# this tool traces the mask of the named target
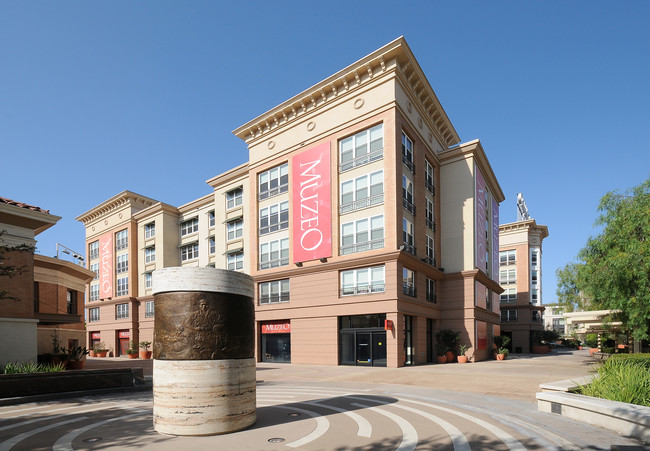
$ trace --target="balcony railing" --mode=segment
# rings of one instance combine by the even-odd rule
[[[341,296],[363,295],[367,294],[380,293],[385,291],[385,283],[374,283],[376,284],[344,287],[341,290]]]
[[[433,195],[435,195],[435,188],[433,184],[430,180],[425,180],[425,186],[428,191]]]
[[[276,267],[285,266],[289,264],[289,259],[290,258],[286,257],[284,258],[269,260],[264,262],[260,262],[258,266],[259,266],[259,270],[269,269],[272,268]]]
[[[404,285],[403,283],[403,293],[409,296],[416,297],[416,289],[414,285],[412,284],[405,283]]]
[[[501,296],[500,301],[501,304],[516,304],[517,300],[517,296],[515,295],[509,295],[505,296]]]
[[[437,298],[435,294],[427,292],[426,296],[426,300],[429,302],[433,303],[437,303]]]
[[[405,208],[414,215],[415,215],[416,207],[410,201],[405,198],[403,198],[403,204],[404,208]]]
[[[436,227],[435,223],[432,219],[426,218],[426,226],[430,229],[435,232],[436,231]]]
[[[288,302],[290,301],[290,293],[283,293],[279,294],[274,294],[263,297],[261,297],[259,303],[262,304],[268,304]]]
[[[404,164],[408,167],[411,173],[415,174],[415,170],[413,161],[410,160],[406,155],[402,154],[402,160]]]
[[[259,236],[263,235],[281,230],[287,229],[289,225],[288,219],[287,221],[285,221],[274,224],[269,225],[264,227],[260,227],[258,230]]]
[[[339,251],[340,255],[345,255],[354,253],[380,249],[384,247],[384,239],[383,238],[355,244],[345,246],[341,246]]]
[[[404,242],[403,245],[402,250],[404,250],[414,255],[416,255],[416,250],[415,246],[406,242]]]
[[[285,184],[277,186],[277,187],[258,193],[258,200],[261,200],[276,196],[277,195],[281,194],[288,191],[288,183],[285,183]]]
[[[432,257],[428,256],[426,257],[421,259],[422,261],[435,267],[436,265],[436,261],[435,257]]]
[[[339,172],[341,173],[369,163],[375,161],[379,160],[383,158],[383,148],[382,148],[360,156],[351,160],[345,162],[339,163]]]
[[[384,193],[371,196],[352,202],[340,205],[340,214],[344,214],[364,208],[375,205],[380,204],[384,202]]]

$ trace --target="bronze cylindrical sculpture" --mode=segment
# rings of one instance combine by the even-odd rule
[[[213,435],[237,431],[253,424],[256,420],[255,401],[255,382],[253,280],[246,274],[213,268],[175,267],[156,270],[153,274],[153,288],[156,313],[154,331],[154,429],[161,433],[175,435]]]

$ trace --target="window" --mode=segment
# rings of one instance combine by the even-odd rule
[[[123,296],[128,295],[128,277],[117,278],[117,291],[116,295],[119,296]]]
[[[404,250],[414,255],[416,254],[416,250],[414,244],[414,226],[410,221],[403,217],[403,234]]]
[[[415,277],[415,273],[411,270],[403,267],[403,293],[407,295],[415,297],[416,296]]]
[[[243,219],[239,219],[227,223],[227,241],[230,241],[239,238],[243,236]]]
[[[116,273],[119,274],[124,273],[128,271],[128,254],[124,254],[117,256],[117,258]]]
[[[118,250],[124,249],[128,247],[128,236],[127,231],[126,229],[116,233],[115,240],[116,238],[115,249]]]
[[[434,244],[434,240],[431,236],[427,235],[426,236],[426,255],[425,262],[429,264],[434,266],[436,265],[435,254]]]
[[[258,197],[260,200],[268,198],[288,191],[288,162],[267,171],[260,173],[258,177],[259,183]]]
[[[121,319],[128,318],[129,316],[129,305],[128,303],[124,303],[122,304],[117,304],[116,307],[116,319]]]
[[[198,218],[193,218],[186,221],[182,221],[180,229],[181,229],[181,236],[184,236],[198,231]]]
[[[501,310],[501,322],[505,322],[516,321],[518,316],[517,314],[517,310],[513,309],[509,310]]]
[[[227,270],[239,270],[243,269],[244,255],[243,251],[232,253],[227,255]]]
[[[516,288],[506,288],[503,293],[501,293],[500,297],[500,301],[502,304],[515,303],[517,302],[517,293]]]
[[[429,302],[435,303],[437,302],[436,293],[436,287],[435,280],[427,278],[426,281],[426,300]]]
[[[285,266],[289,264],[289,238],[285,238],[260,244],[259,265],[259,270],[281,266]]]
[[[181,247],[181,261],[185,261],[193,259],[198,258],[199,254],[199,248],[198,243],[195,242]]]
[[[538,254],[536,250],[532,250],[531,255],[531,266],[537,266],[538,262]]]
[[[214,227],[215,225],[215,211],[213,210],[208,212],[208,221],[209,227]]]
[[[66,308],[67,314],[76,314],[77,312],[77,295],[76,291],[69,290],[67,291],[66,304]]]
[[[99,259],[99,241],[96,241],[89,244],[89,260]]]
[[[343,255],[377,249],[384,248],[384,224],[383,215],[370,217],[342,224],[341,229],[341,243],[340,254]]]
[[[539,304],[539,302],[538,289],[532,289],[531,292],[531,299],[533,304]]]
[[[500,266],[511,265],[516,263],[516,251],[514,250],[509,250],[507,251],[502,251],[499,253],[500,259]]]
[[[259,218],[259,235],[275,232],[279,230],[287,229],[289,225],[289,204],[288,200],[283,202],[260,209]]]
[[[99,306],[94,308],[90,308],[89,311],[89,322],[93,322],[100,321],[100,310]]]
[[[94,301],[99,300],[99,284],[91,284],[90,287],[90,301]]]
[[[145,304],[145,318],[151,318],[155,317],[155,312],[154,301],[147,301]]]
[[[274,281],[261,283],[259,285],[259,304],[268,304],[285,302],[289,302],[290,298],[290,283],[288,279]]]
[[[383,158],[383,125],[379,124],[340,141],[339,171],[344,172],[354,168]]]
[[[538,281],[538,272],[537,270],[533,270],[531,273],[531,281],[533,285],[537,285]]]
[[[532,313],[532,318],[531,318],[533,322],[540,322],[540,315],[538,311],[533,310],[531,313]]]
[[[151,238],[155,236],[155,222],[150,222],[152,223],[145,224],[144,228],[145,230],[145,237],[146,239]]]
[[[516,283],[516,269],[511,269],[507,270],[501,270],[500,273],[500,282],[501,284],[508,283]]]
[[[150,263],[155,262],[156,258],[156,253],[155,246],[153,246],[145,248],[145,263]]]
[[[94,263],[90,265],[90,270],[94,272],[95,274],[95,276],[93,280],[99,280],[99,263]]]
[[[425,186],[428,191],[433,195],[435,195],[434,176],[434,169],[432,165],[425,158]]]
[[[341,183],[340,215],[346,213],[374,205],[383,203],[384,198],[383,193],[383,169],[370,174],[361,176],[354,179],[345,181]]]
[[[413,158],[413,154],[414,146],[412,140],[402,131],[402,159],[403,163],[407,166],[412,173],[415,173],[414,168]]]
[[[214,236],[210,236],[208,240],[209,247],[209,251],[210,255],[211,255],[215,254],[216,250],[216,241]]]
[[[343,271],[341,273],[341,296],[345,296],[367,294],[377,293],[385,291],[385,270],[384,266],[376,266]]]
[[[426,198],[426,208],[425,212],[426,222],[426,227],[427,227],[432,230],[435,231],[434,213],[434,206],[433,201],[432,201],[428,198]]]
[[[227,209],[231,209],[236,207],[242,205],[243,201],[243,189],[240,187],[230,191],[226,193],[226,203]]]
[[[413,214],[415,214],[415,209],[413,195],[413,183],[406,175],[402,175],[402,185],[403,191],[402,189],[403,199],[403,205],[407,210]]]
[[[152,288],[152,273],[150,272],[146,272],[145,274],[144,272],[145,282],[145,288]]]

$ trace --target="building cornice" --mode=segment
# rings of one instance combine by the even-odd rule
[[[487,183],[488,188],[499,204],[505,200],[505,196],[495,175],[491,165],[481,144],[480,140],[476,139],[442,151],[437,154],[443,166],[469,157],[473,157]]]
[[[34,254],[35,267],[45,268],[59,271],[79,279],[85,284],[91,281],[95,276],[95,272],[88,269],[82,266],[69,261],[37,254]]]
[[[56,224],[62,218],[41,210],[35,210],[5,203],[0,203],[0,223],[9,224],[30,229],[34,231],[35,236]]]
[[[154,215],[159,213],[163,213],[167,212],[176,215],[180,214],[177,208],[171,205],[160,202],[157,203],[140,211],[133,215],[133,217],[136,221],[140,221],[145,220]]]
[[[346,96],[351,96],[374,80],[392,72],[397,72],[401,83],[409,90],[412,97],[418,100],[424,117],[439,136],[443,145],[448,147],[459,143],[460,139],[403,36],[395,40],[288,100],[232,131],[235,135],[243,140],[250,146],[279,130],[285,129],[315,111]]]
[[[113,212],[126,206],[131,206],[145,208],[159,202],[159,201],[138,194],[127,190],[126,190],[113,197],[82,214],[76,217],[75,220],[79,221],[86,225],[95,220]]]
[[[206,180],[206,183],[216,190],[220,187],[226,184],[241,178],[248,176],[249,167],[249,163],[247,162],[230,170],[225,172]]]
[[[178,211],[182,214],[187,213],[192,211],[203,207],[211,203],[214,203],[214,194],[213,192],[178,207]]]
[[[537,234],[542,239],[543,239],[549,236],[548,227],[545,225],[538,225],[534,219],[529,219],[531,220],[519,221],[510,223],[500,224],[499,227],[499,233],[506,233],[523,231],[527,231],[532,234]]]

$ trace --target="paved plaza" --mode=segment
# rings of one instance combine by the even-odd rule
[[[468,364],[445,364],[394,369],[373,368],[259,364],[257,374],[257,422],[250,429],[226,435],[207,437],[170,437],[157,434],[152,427],[152,391],[95,395],[0,407],[0,450],[83,449],[228,450],[412,450],[416,449],[469,450],[519,450],[644,449],[639,442],[622,437],[611,431],[579,423],[557,415],[538,412],[534,399],[540,383],[581,377],[589,373],[593,361],[585,351],[556,351],[546,356],[521,355],[502,362],[490,361]],[[116,359],[89,359],[88,368],[137,365],[145,368],[145,375],[151,374],[151,361]]]

